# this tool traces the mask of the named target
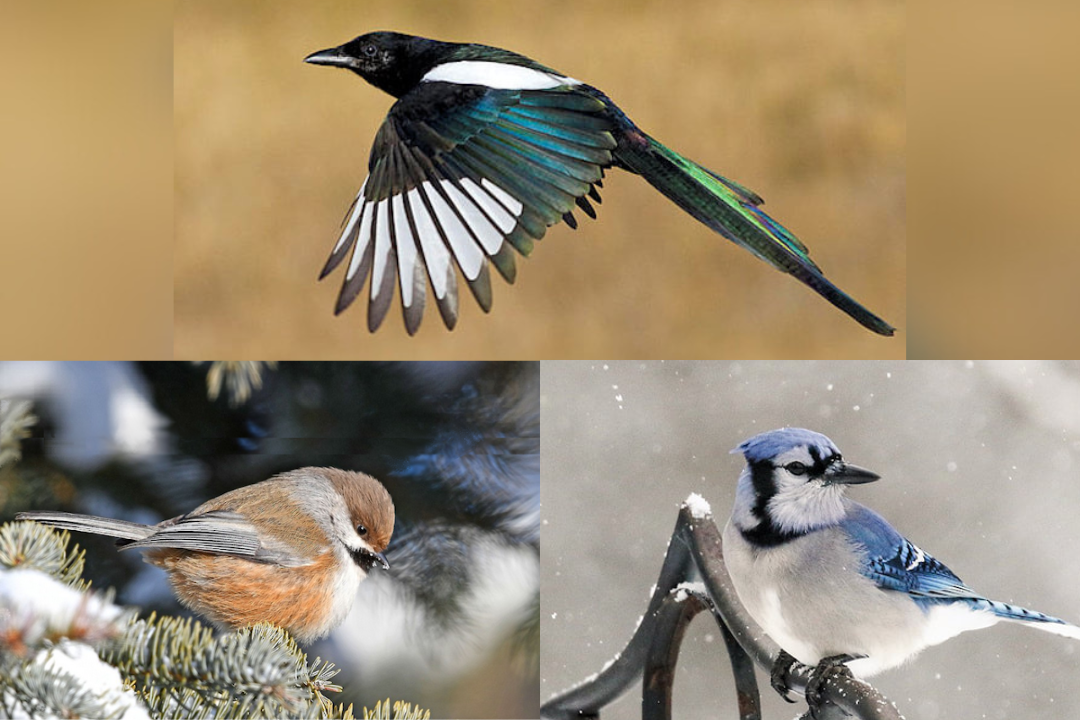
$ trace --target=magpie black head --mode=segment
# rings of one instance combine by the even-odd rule
[[[396,97],[400,97],[418,84],[423,76],[432,68],[445,60],[453,51],[455,44],[392,32],[380,31],[362,35],[340,46],[315,52],[305,58],[305,62],[341,67],[351,70],[373,85]]]

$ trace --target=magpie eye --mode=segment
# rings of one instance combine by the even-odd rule
[[[368,44],[363,47],[362,51],[365,56],[370,58],[374,58],[377,54],[377,50],[376,46],[372,44]]]
[[[803,463],[796,461],[783,466],[789,473],[796,476],[801,476],[806,474],[808,469]]]
[[[359,523],[356,527],[357,534],[361,536],[366,536],[368,531],[365,525]]]

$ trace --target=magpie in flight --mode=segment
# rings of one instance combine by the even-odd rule
[[[334,313],[340,313],[355,300],[370,276],[369,331],[378,329],[389,308],[397,275],[407,332],[414,334],[421,323],[428,279],[444,323],[452,330],[459,314],[455,263],[485,313],[492,307],[489,261],[509,284],[516,278],[514,251],[527,256],[548,228],[561,220],[576,229],[575,206],[593,219],[605,168],[617,167],[639,175],[694,218],[784,272],[794,276],[871,331],[891,337],[895,329],[831,283],[809,256],[807,247],[759,207],[764,200],[749,189],[691,161],[645,134],[601,91],[518,54],[485,45],[449,43],[391,32],[374,32],[308,56],[305,62],[347,68],[397,99],[377,133],[368,164],[369,173],[343,223],[343,229],[319,278],[326,277],[352,252]]]

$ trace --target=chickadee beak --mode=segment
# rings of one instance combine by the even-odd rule
[[[880,479],[880,475],[858,466],[847,463],[834,463],[825,472],[823,477],[825,485],[840,484],[862,484],[872,482]]]
[[[321,65],[326,65],[344,67],[356,67],[356,59],[345,53],[340,46],[315,52],[306,57],[304,62]]]
[[[389,570],[390,566],[385,557],[382,553],[374,552],[365,548],[360,548],[353,550],[349,550],[355,563],[366,572],[370,571],[372,567],[379,565],[385,570]]]

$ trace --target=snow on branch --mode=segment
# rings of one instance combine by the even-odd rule
[[[140,718],[187,717],[242,718],[254,717],[353,718],[352,706],[335,705],[322,693],[342,691],[332,680],[340,670],[316,657],[311,663],[287,631],[266,622],[220,635],[195,620],[155,616],[136,621],[137,608],[123,608],[112,603],[112,593],[92,593],[81,575],[84,554],[76,548],[68,551],[69,534],[28,521],[0,525],[0,717]],[[404,703],[388,704],[376,709],[378,717],[423,718],[430,713]]]
[[[682,506],[655,589],[643,619],[625,649],[601,671],[575,687],[558,694],[542,705],[540,715],[547,720],[566,720],[583,717],[597,718],[601,709],[618,698],[638,680],[643,679],[642,717],[646,720],[666,720],[670,718],[675,665],[685,629],[694,616],[703,611],[711,612],[722,633],[731,662],[738,700],[738,717],[742,720],[761,719],[760,699],[754,669],[755,664],[769,673],[780,650],[742,608],[728,576],[722,553],[721,535],[704,500],[693,494]],[[824,701],[819,708],[818,720],[836,720],[851,716],[864,720],[902,720],[896,708],[874,688],[856,679],[843,675],[830,678],[823,686]],[[804,693],[812,668],[796,664],[786,676],[787,685],[795,692]]]

